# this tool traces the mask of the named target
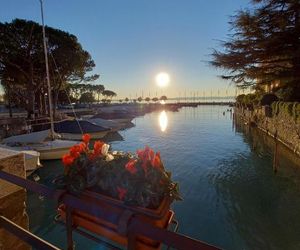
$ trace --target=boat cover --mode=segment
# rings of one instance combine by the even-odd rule
[[[42,131],[29,133],[27,134],[18,135],[9,137],[2,140],[3,143],[21,143],[28,144],[37,143],[41,143],[47,140],[47,138],[50,138],[50,134],[51,136],[50,130],[44,130]]]

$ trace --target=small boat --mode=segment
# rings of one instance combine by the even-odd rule
[[[48,160],[61,159],[62,156],[67,153],[72,146],[78,143],[77,141],[63,140],[57,139],[51,140],[51,134],[50,130],[43,130],[45,131],[34,132],[26,134],[14,136],[9,137],[2,140],[2,143],[16,150],[22,151],[23,150],[34,150],[40,153],[40,160]],[[54,136],[59,137],[59,134]]]
[[[85,120],[67,120],[55,123],[54,124],[54,129],[56,133],[59,133],[62,139],[71,140],[81,140],[82,138],[82,134],[87,133],[91,136],[91,139],[99,139],[103,138],[106,134],[110,132],[112,130],[109,128],[103,127],[90,122]]]
[[[5,145],[1,145],[0,147],[5,149],[15,151],[19,151],[22,153],[24,153],[25,161],[25,168],[27,175],[27,176],[37,169],[42,166],[40,163],[40,153],[36,151],[32,150],[27,150],[23,148],[16,147],[12,147]]]
[[[116,122],[123,123],[127,123],[131,122],[134,118],[135,117],[131,114],[125,111],[121,110],[114,110],[110,112],[102,112],[97,114],[90,118],[92,119],[99,118],[107,120],[112,120]]]
[[[115,132],[120,130],[126,128],[126,125],[124,123],[120,123],[113,120],[108,120],[100,118],[91,118],[93,119],[88,119],[88,121],[99,126],[100,126],[112,129],[111,130],[111,132]]]

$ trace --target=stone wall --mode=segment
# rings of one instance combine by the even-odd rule
[[[250,125],[254,125],[265,132],[271,136],[276,138],[294,152],[300,156],[300,122],[292,117],[286,113],[280,112],[277,114],[272,114],[272,108],[268,106],[263,107],[254,109],[255,110],[250,110],[242,108],[235,108],[235,118],[243,120],[245,123],[249,123]]]
[[[29,226],[28,215],[27,217],[25,204],[26,198],[26,191],[22,188],[10,183],[0,179],[0,214],[5,217],[27,230],[28,230]],[[0,148],[0,170],[19,176],[25,178],[24,154],[14,151]],[[17,250],[28,250],[32,248],[2,228],[0,228],[0,250],[16,249]]]

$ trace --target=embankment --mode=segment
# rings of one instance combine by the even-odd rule
[[[241,120],[250,125],[256,126],[285,145],[295,153],[300,156],[300,103],[292,103],[276,102],[269,106],[265,106],[257,108],[250,110],[245,108],[239,107],[235,107],[235,119]]]

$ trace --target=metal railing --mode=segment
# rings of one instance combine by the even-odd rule
[[[112,211],[105,210],[100,206],[91,202],[83,201],[79,198],[68,193],[64,190],[57,190],[35,182],[1,171],[0,172],[0,178],[31,191],[37,193],[55,201],[65,204],[66,208],[66,230],[67,234],[68,250],[73,250],[73,239],[72,232],[78,230],[72,226],[72,210],[74,209],[79,210],[88,214],[107,221],[114,224],[118,219]],[[127,226],[128,246],[127,246],[129,250],[135,249],[137,237],[137,235],[146,237],[164,244],[172,248],[186,250],[186,249],[199,250],[212,250],[221,249],[203,242],[178,233],[172,232],[161,228],[155,227],[150,224],[144,223],[134,217],[129,222]],[[38,249],[46,249],[57,250],[58,248],[29,232],[2,216],[0,216],[0,227],[2,227],[17,237]],[[80,232],[86,237],[97,241],[97,239],[83,231]],[[103,243],[108,246],[112,246],[108,243]]]

